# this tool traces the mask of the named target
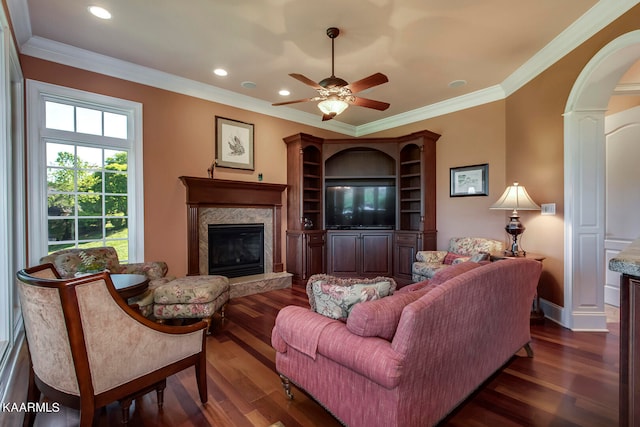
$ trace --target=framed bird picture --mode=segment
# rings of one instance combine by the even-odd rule
[[[254,125],[226,118],[215,116],[216,130],[216,166],[239,169],[254,170]]]

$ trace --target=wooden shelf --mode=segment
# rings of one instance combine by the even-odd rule
[[[357,138],[325,139],[302,133],[284,138],[287,148],[287,223],[287,270],[293,273],[296,283],[305,284],[310,274],[333,272],[342,276],[366,277],[370,275],[381,275],[377,268],[383,268],[384,275],[397,275],[407,282],[411,280],[411,265],[418,250],[434,250],[436,246],[435,212],[436,208],[436,143],[440,135],[424,130],[399,137],[385,138]],[[365,233],[361,231],[324,231],[325,191],[329,186],[385,186],[395,190],[393,208],[395,223],[392,230]],[[356,242],[357,248],[353,254],[353,237],[356,233],[363,238]],[[349,268],[342,265],[354,261],[358,268]],[[368,253],[366,258],[360,254],[364,251]],[[341,235],[345,240],[334,240]]]
[[[394,175],[371,175],[367,176],[359,175],[342,175],[338,176],[325,176],[325,181],[336,180],[343,180],[347,179],[351,180],[355,179],[360,180],[383,180],[394,179],[397,177]]]

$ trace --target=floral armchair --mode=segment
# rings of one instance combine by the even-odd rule
[[[455,237],[450,239],[448,250],[438,251],[418,251],[416,255],[416,261],[412,266],[412,281],[419,282],[428,279],[434,276],[436,272],[451,265],[471,260],[477,262],[489,259],[488,253],[503,251],[504,246],[503,242],[493,239],[477,237]]]
[[[139,296],[129,299],[128,304],[138,304],[141,314],[147,317],[153,312],[153,290],[158,287],[174,279],[174,277],[166,276],[168,269],[167,263],[160,261],[155,261],[138,263],[120,264],[116,250],[112,247],[97,247],[82,249],[75,248],[58,251],[45,256],[40,259],[41,264],[52,263],[62,278],[73,278],[78,273],[108,270],[111,274],[142,274],[150,279],[149,288],[146,292]]]

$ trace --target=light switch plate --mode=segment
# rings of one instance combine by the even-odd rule
[[[545,204],[541,204],[541,214],[544,215],[555,215],[556,213],[556,204],[554,203],[549,203]]]

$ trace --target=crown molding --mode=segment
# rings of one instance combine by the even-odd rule
[[[362,136],[450,113],[508,97],[582,43],[637,4],[640,0],[601,0],[501,83],[469,94],[446,100],[383,119],[357,126],[349,125],[336,120],[321,122],[316,115],[285,107],[274,108],[268,102],[199,82],[170,74],[39,37],[32,37],[28,9],[26,0],[7,0],[16,37],[23,54],[106,75],[230,106],[351,136]]]
[[[9,11],[10,17],[13,27],[14,35],[17,41],[17,44],[20,46],[29,40],[32,36],[32,32],[28,7],[27,0],[6,0],[7,7]]]
[[[53,62],[113,77],[162,89],[234,107],[337,132],[353,136],[355,135],[355,127],[335,120],[323,122],[319,122],[318,115],[303,112],[289,108],[275,108],[268,102],[213,86],[121,60],[40,37],[31,37],[21,48],[21,53]]]
[[[385,130],[435,117],[485,104],[505,98],[505,93],[501,85],[494,85],[494,86],[456,97],[390,117],[365,124],[357,127],[356,136],[362,136],[376,132]]]
[[[502,85],[505,90],[505,95],[509,96],[587,40],[637,4],[640,0],[601,0],[562,32],[537,53],[503,81]]]

